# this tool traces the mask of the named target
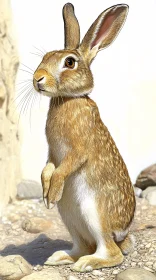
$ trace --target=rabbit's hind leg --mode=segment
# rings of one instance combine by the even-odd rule
[[[107,237],[102,244],[97,245],[97,249],[95,253],[91,255],[87,255],[82,257],[74,264],[73,269],[75,271],[80,272],[84,272],[91,271],[95,269],[98,269],[106,267],[112,267],[120,264],[123,262],[123,258],[124,258],[121,252],[121,251],[114,241],[112,237],[110,236],[109,238]]]

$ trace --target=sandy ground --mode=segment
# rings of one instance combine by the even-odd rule
[[[21,201],[15,201],[11,204],[8,205],[4,212],[3,218],[0,221],[0,255],[5,256],[13,254],[18,254],[22,256],[33,266],[34,270],[43,270],[48,268],[43,264],[46,260],[54,251],[66,248],[70,248],[72,244],[70,236],[68,232],[63,224],[56,208],[51,210],[47,210],[44,205],[42,200],[25,200]],[[70,266],[67,265],[55,267],[65,279],[71,275],[75,276],[79,279],[98,279],[102,280],[109,279],[115,279],[116,275],[121,271],[131,267],[139,267],[144,268],[156,274],[156,206],[150,206],[146,200],[137,198],[137,208],[134,221],[131,228],[136,240],[135,248],[127,257],[126,255],[122,265],[112,268],[106,268],[99,270],[99,276],[94,271],[90,273],[77,273],[72,271]],[[37,217],[41,217],[41,229],[39,233],[31,233],[23,230],[22,225],[27,221],[31,221],[31,219]],[[44,227],[44,221],[47,220],[47,225],[48,229]]]

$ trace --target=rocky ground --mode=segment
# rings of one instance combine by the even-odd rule
[[[137,198],[137,207],[134,221],[131,230],[136,238],[136,242],[134,250],[132,253],[125,257],[123,264],[117,267],[111,268],[106,268],[94,271],[90,273],[77,273],[72,271],[70,265],[60,266],[54,268],[43,265],[46,260],[54,251],[71,247],[71,239],[64,225],[61,220],[56,207],[51,210],[47,210],[44,205],[42,199],[17,200],[8,205],[0,222],[0,275],[0,279],[12,279],[16,280],[20,279],[27,280],[53,279],[57,280],[66,279],[70,280],[79,279],[97,279],[101,280],[110,279],[126,280],[131,279],[137,280],[142,279],[151,279],[156,280],[156,206],[150,205],[146,199],[142,198]],[[142,278],[136,278],[135,273],[141,276],[141,272],[145,276]],[[123,275],[119,272],[125,271],[126,270],[127,276]],[[133,277],[134,278],[129,278],[132,272]],[[126,269],[133,268],[133,271]],[[143,268],[138,271],[137,268]],[[13,254],[13,258],[9,256]],[[22,260],[20,256],[24,257]]]

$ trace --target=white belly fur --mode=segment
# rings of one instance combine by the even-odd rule
[[[98,215],[94,191],[88,186],[86,181],[84,172],[79,173],[77,172],[69,178],[66,183],[62,198],[58,204],[58,208],[64,222],[69,229],[75,228],[78,232],[88,243],[92,244],[97,243],[98,247],[103,244],[104,246],[104,241],[102,237],[102,231]]]

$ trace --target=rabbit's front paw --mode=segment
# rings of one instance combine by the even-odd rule
[[[51,206],[53,206],[61,199],[63,191],[64,185],[64,180],[61,175],[62,174],[60,174],[55,171],[52,176],[51,178],[49,191],[47,195],[47,208],[49,209],[53,207]]]
[[[50,183],[51,181],[52,175],[55,169],[55,167],[53,163],[48,163],[44,168],[41,174],[41,178],[43,190],[43,196],[46,207],[47,207],[46,199],[44,198],[46,198],[50,187]]]

